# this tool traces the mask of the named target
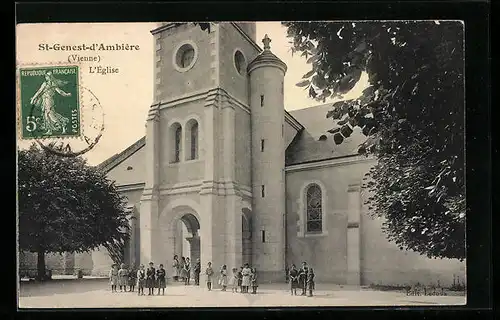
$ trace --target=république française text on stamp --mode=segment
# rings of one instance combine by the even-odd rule
[[[68,137],[79,137],[82,132],[81,128],[79,72],[79,66],[49,66],[47,67],[42,67],[20,68],[19,73],[20,87],[20,109],[21,139],[27,139],[57,138]]]

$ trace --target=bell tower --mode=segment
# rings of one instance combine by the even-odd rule
[[[145,188],[141,199],[140,222],[141,263],[157,262],[172,263],[168,259],[179,253],[179,243],[187,239],[195,240],[198,253],[204,266],[209,260],[216,269],[225,264],[232,267],[242,265],[243,208],[251,212],[252,184],[252,163],[247,151],[251,149],[251,132],[250,79],[247,66],[262,50],[255,42],[255,22],[232,23],[210,23],[210,28],[204,29],[193,23],[163,23],[151,32],[154,38],[154,94],[146,125]],[[189,235],[182,235],[175,229],[176,221],[189,222],[187,228]]]

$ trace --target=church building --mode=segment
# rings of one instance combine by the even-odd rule
[[[288,66],[272,52],[272,39],[265,37],[257,43],[255,23],[227,23],[210,24],[210,30],[204,30],[191,23],[178,24],[164,23],[151,31],[154,39],[154,95],[146,122],[145,136],[122,152],[110,158],[100,165],[126,197],[131,215],[132,235],[126,246],[125,259],[127,264],[164,264],[169,274],[174,255],[190,257],[193,262],[200,258],[203,269],[210,261],[216,271],[224,264],[230,269],[248,263],[259,271],[259,281],[285,281],[285,267],[305,261],[315,270],[317,283],[326,282],[351,285],[425,283],[440,281],[441,285],[451,283],[455,274],[465,277],[464,263],[453,260],[430,259],[413,252],[401,251],[395,244],[388,242],[381,230],[382,220],[371,217],[364,202],[369,196],[362,186],[364,176],[377,160],[357,154],[358,145],[365,139],[357,130],[340,145],[336,145],[327,131],[333,123],[325,116],[331,105],[322,105],[287,112],[284,103],[284,81]],[[111,261],[105,249],[92,252],[92,273],[107,274]]]

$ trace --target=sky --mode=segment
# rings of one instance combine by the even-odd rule
[[[89,164],[96,165],[131,145],[145,134],[145,121],[153,96],[154,41],[150,31],[156,27],[156,23],[61,23],[57,24],[23,24],[16,27],[16,59],[19,66],[37,63],[54,63],[67,62],[70,55],[80,52],[38,50],[40,44],[78,45],[92,43],[102,43],[109,45],[124,43],[139,45],[140,49],[136,51],[128,51],[100,52],[100,66],[119,68],[119,73],[106,75],[92,74],[88,71],[90,66],[95,66],[95,62],[82,62],[82,84],[91,89],[100,102],[104,110],[105,131],[102,138],[94,148],[85,154]],[[262,47],[261,39],[267,34],[271,40],[271,51],[285,62],[288,67],[284,85],[285,97],[284,105],[286,110],[290,111],[322,104],[308,97],[306,90],[295,86],[301,79],[304,74],[311,70],[310,65],[306,64],[306,59],[296,54],[292,56],[285,28],[278,22],[257,22],[257,44]],[[356,98],[367,85],[367,77],[365,73],[360,80],[350,92],[344,95],[344,99]],[[25,141],[19,141],[18,146],[23,147],[28,145]],[[92,55],[87,52],[80,55]]]

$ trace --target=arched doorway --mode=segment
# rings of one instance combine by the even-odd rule
[[[175,253],[180,257],[189,257],[193,264],[201,257],[200,252],[200,238],[199,234],[200,224],[196,216],[190,213],[186,213],[180,217],[176,223],[176,233],[174,247]]]
[[[242,211],[242,260],[243,264],[247,263],[252,266],[252,228],[251,211],[247,208],[243,208]]]

